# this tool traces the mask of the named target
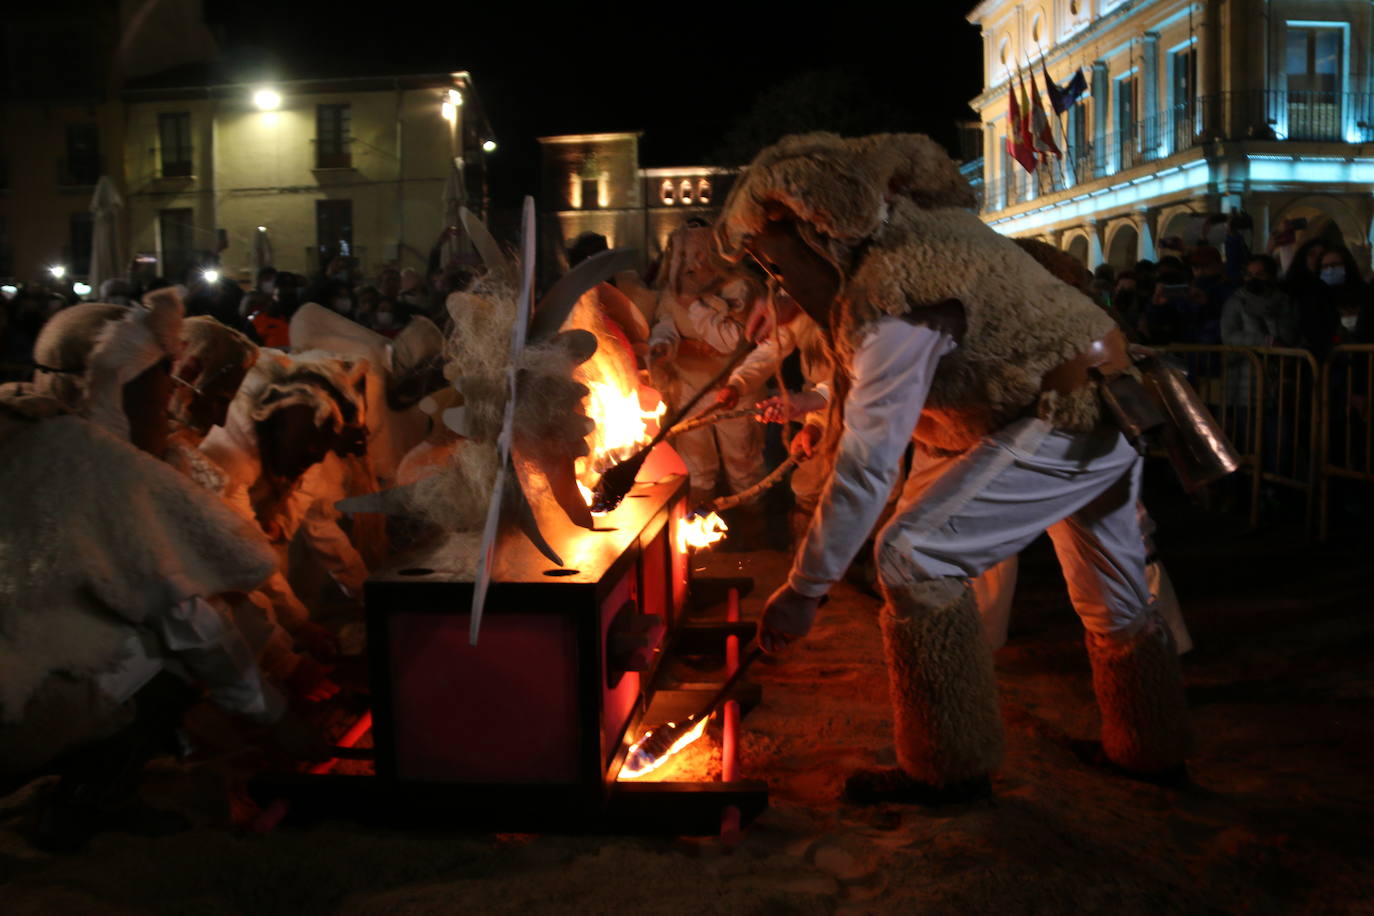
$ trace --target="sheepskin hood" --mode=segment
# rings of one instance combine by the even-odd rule
[[[923,207],[972,208],[976,202],[971,188],[941,146],[923,134],[883,134],[847,139],[828,132],[789,136],[761,152],[733,186],[716,227],[716,243],[721,254],[730,261],[739,261],[750,238],[762,231],[768,220],[768,209],[781,206],[814,231],[840,246],[853,247],[873,235],[886,222],[890,201],[901,196]]]
[[[122,395],[124,385],[164,358],[175,358],[179,352],[184,309],[181,298],[173,289],[162,289],[144,296],[144,306],[126,307],[102,303],[76,305],[58,312],[45,326],[34,346],[35,361],[39,366],[34,385],[37,393],[58,399],[118,437],[129,439],[128,421],[123,412]]]
[[[259,478],[261,470],[256,424],[286,406],[305,405],[311,408],[317,427],[340,431],[347,427],[363,427],[366,422],[365,388],[369,363],[364,360],[319,353],[287,354],[279,350],[263,348],[257,361],[245,378],[232,403],[224,426],[212,429],[200,447],[236,481],[249,486]]]
[[[199,368],[197,374],[183,379],[203,389],[213,384],[216,377],[231,370],[247,370],[257,361],[259,349],[247,336],[209,316],[197,316],[184,320],[181,330],[182,351],[179,359],[184,363],[195,360]]]

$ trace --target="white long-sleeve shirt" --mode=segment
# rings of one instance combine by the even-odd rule
[[[874,323],[855,352],[852,365],[852,387],[845,403],[844,422],[832,478],[825,490],[790,572],[789,585],[801,595],[822,597],[844,573],[873,528],[898,477],[902,457],[920,418],[939,360],[958,346],[949,334],[895,318],[883,318]]]
[[[821,333],[812,320],[803,313],[794,319],[778,327],[772,335],[757,345],[733,372],[728,383],[741,392],[748,392],[761,388],[769,377],[774,375],[783,361],[796,350],[802,347],[809,336]],[[830,394],[830,364],[828,359],[816,358],[809,349],[803,349],[802,370],[808,389],[818,392],[828,401]],[[808,420],[821,418],[813,414]]]

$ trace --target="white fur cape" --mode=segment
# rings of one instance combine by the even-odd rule
[[[18,722],[33,691],[51,672],[62,671],[82,676],[109,669],[121,659],[129,626],[192,596],[252,590],[272,573],[277,559],[260,533],[211,495],[167,465],[121,441],[86,420],[68,414],[34,421],[0,407],[0,554],[0,721]]]

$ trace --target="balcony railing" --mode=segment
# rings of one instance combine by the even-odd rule
[[[1003,160],[1012,173],[985,180],[978,194],[982,212],[993,212],[1166,158],[1214,139],[1355,143],[1374,142],[1374,94],[1266,91],[1224,93],[1191,101],[1097,138],[1091,137],[1082,143],[1068,143],[1062,160],[1051,155],[1033,174],[1027,173],[1015,162]]]
[[[192,147],[188,146],[162,147],[156,152],[159,157],[159,175],[164,178],[181,178],[193,176],[193,152]]]

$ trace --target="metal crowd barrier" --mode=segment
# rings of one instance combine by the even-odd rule
[[[1374,344],[1336,346],[1321,368],[1321,437],[1320,510],[1319,537],[1324,541],[1328,537],[1330,520],[1330,482],[1336,478],[1374,483],[1374,426],[1371,422],[1374,402]]]
[[[1182,367],[1236,449],[1249,476],[1251,525],[1258,526],[1265,508],[1261,487],[1266,483],[1292,488],[1305,495],[1305,530],[1325,540],[1330,528],[1331,480],[1339,478],[1374,484],[1374,345],[1344,345],[1336,347],[1322,364],[1307,350],[1293,348],[1177,344],[1157,347]]]
[[[1312,532],[1317,501],[1319,469],[1321,463],[1320,432],[1321,403],[1318,399],[1318,388],[1321,370],[1314,356],[1303,348],[1249,348],[1260,362],[1263,397],[1257,405],[1256,425],[1260,431],[1259,453],[1262,479],[1267,482],[1297,489],[1305,495],[1305,531]]]

